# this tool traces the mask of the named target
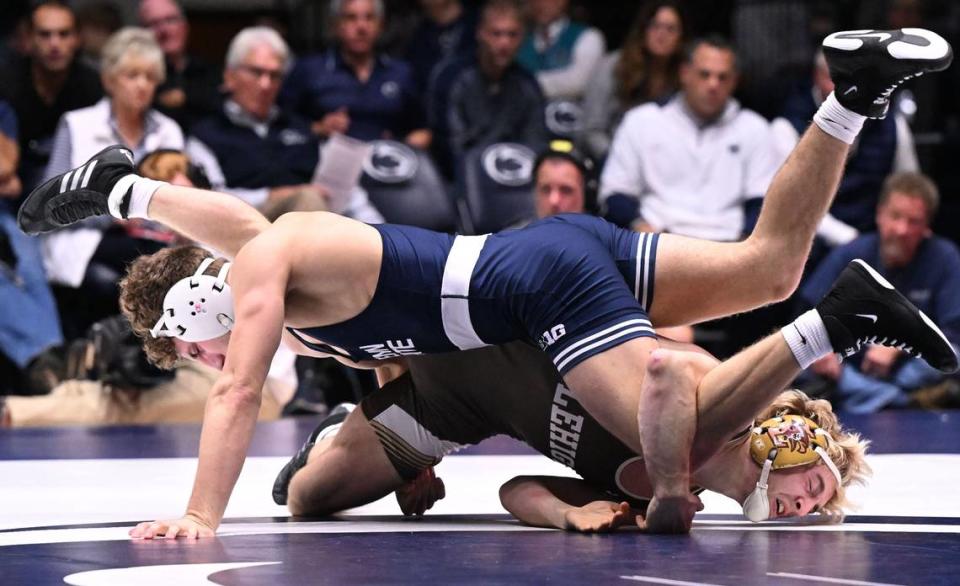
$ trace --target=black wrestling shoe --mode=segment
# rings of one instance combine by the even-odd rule
[[[321,433],[335,426],[339,427],[357,405],[350,403],[340,403],[317,426],[300,449],[280,471],[275,481],[272,492],[274,502],[279,505],[286,505],[290,481],[295,473],[306,465],[309,454]]]
[[[865,344],[877,344],[897,348],[915,357],[922,358],[933,367],[945,373],[952,373],[958,369],[958,358],[952,346],[937,326],[886,280],[863,260],[857,259],[850,262],[834,283],[831,289],[816,307],[826,327],[831,344],[841,359],[855,354]]]
[[[940,71],[949,66],[953,57],[952,48],[944,38],[932,31],[916,28],[905,28],[897,30],[860,30],[837,32],[826,37],[822,43],[824,53],[835,88],[834,92],[837,99],[844,107],[870,118],[883,118],[888,110],[890,94],[903,82],[924,73]]]
[[[33,235],[48,232],[72,224],[89,217],[110,214],[109,197],[119,180],[134,173],[133,156],[130,150],[122,146],[114,145],[101,151],[89,159],[84,165],[48,180],[33,190],[24,201],[19,210],[17,220],[19,226],[25,233]],[[118,217],[126,218],[129,205],[130,182],[126,182],[126,192],[118,195]]]

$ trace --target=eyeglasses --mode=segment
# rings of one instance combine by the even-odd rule
[[[252,76],[258,80],[264,76],[268,77],[271,83],[276,83],[281,81],[284,75],[283,70],[273,70],[245,64],[237,65],[237,69],[241,70]]]

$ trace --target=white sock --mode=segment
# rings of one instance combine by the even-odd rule
[[[843,106],[837,101],[834,92],[831,92],[815,114],[813,120],[824,132],[848,144],[852,144],[861,130],[867,117],[856,113]]]
[[[123,220],[120,209],[122,201],[128,190],[132,187],[128,209],[127,218],[140,218],[149,219],[148,213],[149,203],[157,189],[167,183],[146,178],[131,174],[120,179],[111,191],[108,197],[108,207],[111,215]]]
[[[814,308],[798,317],[795,321],[781,329],[781,333],[802,370],[821,358],[833,352],[828,333],[819,313]]]

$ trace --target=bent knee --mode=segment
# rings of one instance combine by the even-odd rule
[[[750,281],[755,289],[768,304],[785,300],[790,297],[799,285],[810,248],[785,247],[778,242],[772,244],[770,239],[762,239],[753,236],[743,243],[748,247],[748,255],[752,260],[748,264]]]

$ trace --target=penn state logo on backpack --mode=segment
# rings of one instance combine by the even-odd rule
[[[500,143],[489,146],[483,153],[481,158],[484,170],[489,177],[498,184],[511,187],[521,186],[529,183],[532,178],[532,172],[535,156],[534,152],[526,146],[514,143]]]
[[[558,100],[549,103],[546,108],[545,113],[546,123],[548,130],[557,135],[566,137],[574,135],[582,129],[583,109],[578,103],[568,100]]]
[[[382,183],[400,183],[410,180],[416,173],[419,163],[416,153],[409,147],[401,142],[380,140],[372,142],[369,156],[364,160],[363,167],[364,172],[373,179]]]

